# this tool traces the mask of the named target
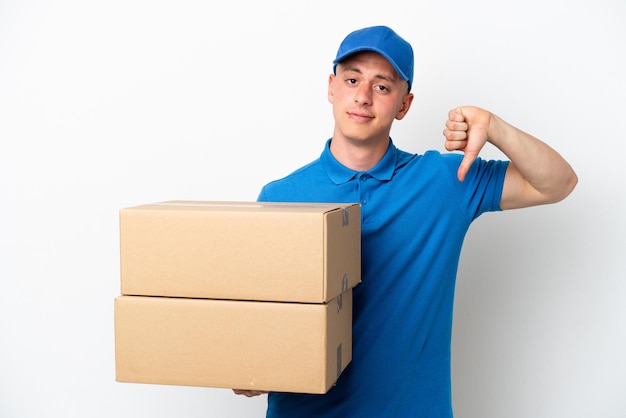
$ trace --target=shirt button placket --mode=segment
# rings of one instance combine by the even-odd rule
[[[366,182],[370,176],[366,174],[360,174],[359,179],[359,201],[361,205],[365,205],[368,203]]]

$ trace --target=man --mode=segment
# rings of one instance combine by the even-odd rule
[[[353,359],[332,389],[325,395],[274,393],[268,395],[268,417],[386,417],[452,417],[450,355],[454,286],[463,239],[472,221],[482,213],[558,202],[568,196],[577,183],[577,176],[567,162],[549,146],[485,110],[467,105],[449,111],[444,131],[446,150],[464,153],[442,153],[431,151],[419,156],[395,148],[390,136],[391,123],[406,116],[412,104],[413,52],[411,46],[390,28],[378,26],[358,30],[348,35],[340,46],[328,84],[328,99],[332,105],[335,124],[333,134],[319,158],[282,179],[267,184],[260,193],[260,201],[360,202],[362,206],[362,281],[354,290],[353,335]],[[510,161],[486,161],[477,156],[487,141],[499,148]],[[250,397],[260,392],[234,391]]]

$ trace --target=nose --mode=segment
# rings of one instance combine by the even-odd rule
[[[362,84],[356,89],[354,99],[355,103],[360,103],[358,104],[364,105],[371,104],[372,92],[370,86],[366,84]]]

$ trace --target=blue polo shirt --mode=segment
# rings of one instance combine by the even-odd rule
[[[484,212],[498,210],[508,161],[476,160],[463,183],[458,181],[456,175],[462,156],[456,153],[442,154],[433,150],[421,155],[411,154],[397,149],[391,140],[387,152],[378,164],[369,171],[357,172],[342,165],[331,155],[329,139],[320,158],[285,177],[263,186],[258,201],[328,202],[342,203],[359,202],[362,206],[362,282],[353,290],[353,358],[330,392],[323,395],[272,393],[268,395],[267,417],[277,418],[364,417],[385,418],[423,417],[428,418],[452,417],[450,362],[454,288],[458,264],[463,241],[471,222]]]

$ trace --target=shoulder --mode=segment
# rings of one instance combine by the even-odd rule
[[[317,159],[305,165],[298,168],[285,176],[281,178],[276,179],[266,184],[265,188],[266,187],[283,183],[296,182],[311,176],[315,175],[315,173],[321,169],[320,165],[320,161],[321,160]]]
[[[432,170],[440,172],[441,170],[452,171],[456,172],[458,166],[462,160],[462,155],[455,153],[442,153],[436,150],[429,150],[421,154],[413,154],[402,151],[399,151],[398,156],[398,166],[413,166],[422,170]]]
[[[283,196],[295,195],[297,191],[307,184],[318,181],[325,176],[319,159],[317,159],[297,169],[285,176],[274,180],[264,185],[259,196],[259,200],[275,200],[279,197],[284,198]]]
[[[489,185],[493,186],[497,189],[501,189],[506,170],[509,161],[501,160],[488,160],[478,157],[472,165],[463,182],[458,181],[457,175],[459,167],[463,159],[463,154],[456,152],[448,152],[442,153],[435,150],[429,150],[421,156],[410,161],[407,165],[411,168],[407,171],[410,176],[416,177],[429,184],[450,187],[461,193],[468,193],[472,194],[478,188],[485,187]]]
[[[433,165],[441,165],[454,174],[454,178],[456,178],[456,174],[464,156],[460,153],[451,152],[441,153],[438,151],[429,151],[424,154],[424,162]],[[474,162],[471,169],[473,175],[480,176],[485,172],[503,172],[509,161],[501,160],[488,160],[478,157]]]

